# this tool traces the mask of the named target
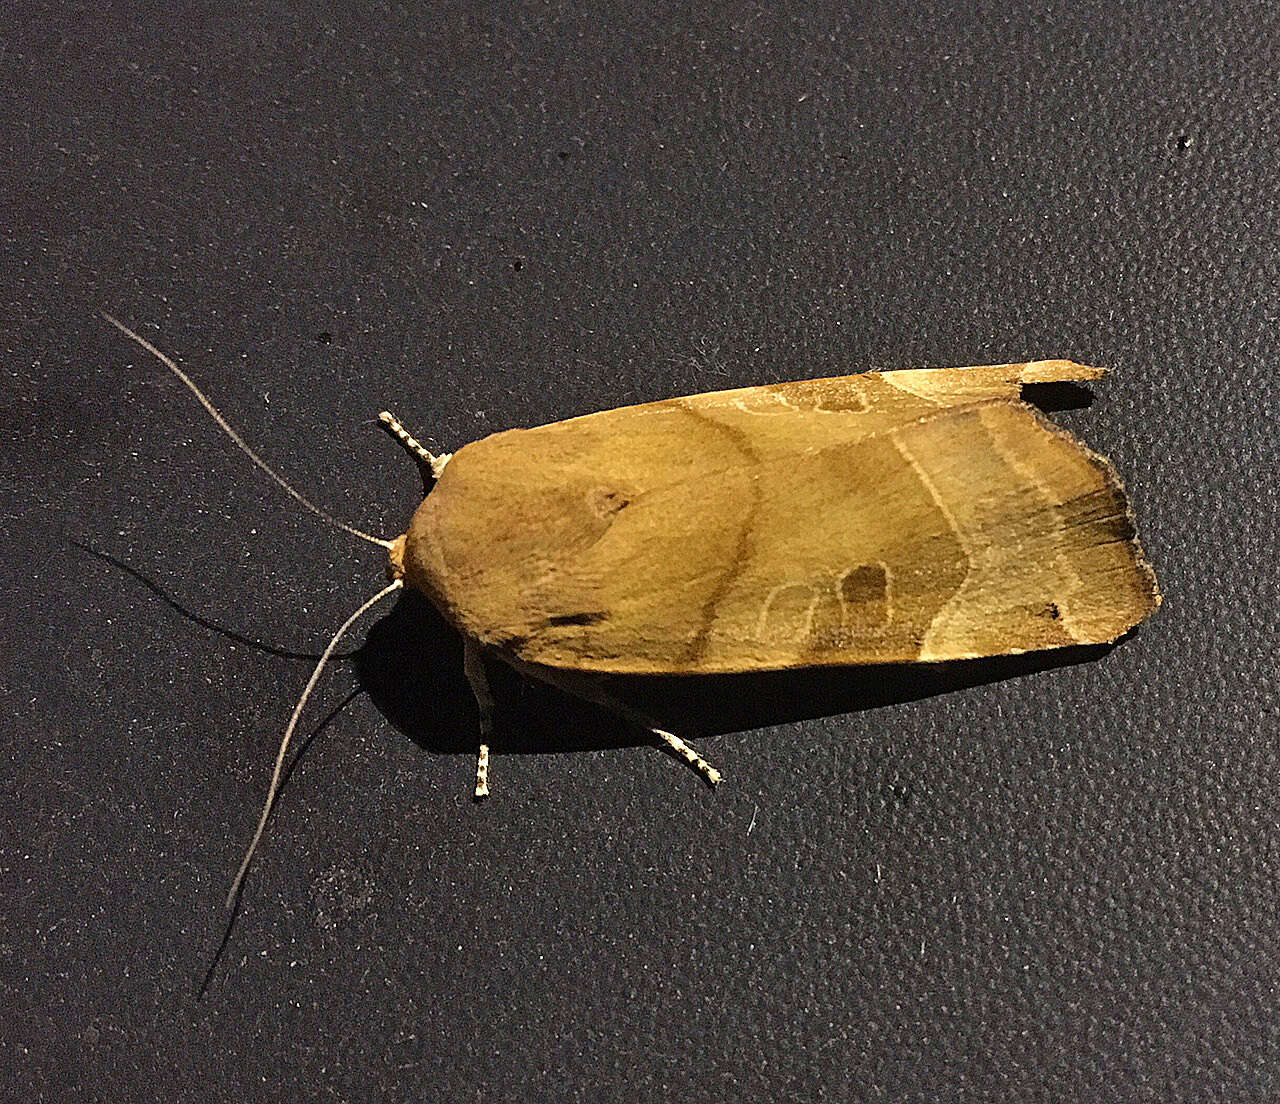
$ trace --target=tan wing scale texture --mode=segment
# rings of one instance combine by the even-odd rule
[[[415,516],[407,538],[408,581],[426,592],[470,635],[528,661],[552,667],[622,673],[728,672],[819,665],[964,658],[1113,640],[1152,611],[1158,600],[1153,576],[1143,560],[1122,488],[1108,464],[1018,399],[1021,383],[1098,378],[1099,372],[1064,360],[1022,364],[877,373],[711,393],[603,412],[531,429],[497,434],[459,449]]]

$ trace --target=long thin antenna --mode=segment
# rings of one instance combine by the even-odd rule
[[[344,635],[363,614],[384,598],[403,586],[403,579],[396,579],[359,607],[339,628],[322,654],[305,688],[294,709],[280,744],[268,793],[253,837],[231,886],[226,901],[227,908],[233,907],[254,854],[263,836],[267,822],[277,797],[289,745],[301,714],[325,666]]]
[[[304,507],[327,522],[352,535],[376,545],[390,549],[392,542],[372,535],[346,524],[303,496],[265,462],[237,433],[200,389],[178,365],[174,360],[108,313],[102,311],[102,317],[146,351],[154,356],[190,390],[217,424],[248,457],[259,468],[279,486]]]

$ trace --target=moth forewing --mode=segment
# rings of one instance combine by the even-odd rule
[[[1025,364],[875,373],[719,392],[606,411],[532,429],[497,434],[461,448],[410,524],[405,550],[406,581],[427,593],[461,629],[496,651],[542,667],[623,674],[726,673],[811,666],[974,658],[1114,640],[1150,613],[1160,601],[1154,577],[1142,554],[1122,487],[1110,465],[1018,397],[1021,383],[1098,378],[1100,371],[1063,360]]]

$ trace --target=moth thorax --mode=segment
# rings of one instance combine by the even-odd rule
[[[402,534],[391,541],[388,550],[387,572],[388,578],[392,580],[403,579],[405,575],[405,557],[406,535]]]

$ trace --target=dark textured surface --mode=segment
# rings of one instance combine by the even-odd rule
[[[1273,4],[838,6],[814,13],[736,3],[697,17],[681,5],[252,7],[235,16],[144,5],[18,4],[0,50],[5,87],[3,277],[3,831],[0,838],[0,1084],[7,1099],[329,1100],[1272,1100],[1280,1091],[1275,570],[1280,148]],[[724,696],[701,748],[728,776],[714,794],[669,759],[552,693],[509,686],[489,805],[468,801],[474,718],[448,631],[405,606],[357,631],[369,644],[325,679],[309,730],[360,687],[300,759],[204,996],[196,995],[223,933],[221,899],[257,812],[280,728],[324,638],[381,580],[378,554],[301,514],[228,447],[181,388],[95,316],[111,309],[185,361],[248,440],[337,514],[385,533],[401,529],[417,497],[414,473],[372,423],[385,404],[444,448],[493,430],[679,392],[887,366],[1065,355],[1118,367],[1090,408],[1057,414],[1125,472],[1168,603],[1154,620],[1105,657],[1018,677],[914,688],[796,679]]]

